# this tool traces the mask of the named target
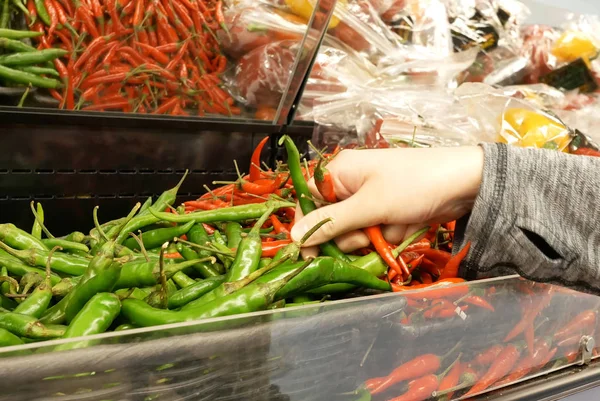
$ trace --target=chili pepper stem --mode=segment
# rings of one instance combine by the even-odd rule
[[[93,218],[94,224],[97,230],[105,241],[109,241],[109,239],[106,235],[101,226],[99,223],[98,216],[98,212],[99,206],[95,206],[93,210]]]
[[[418,238],[422,235],[426,233],[429,229],[430,228],[426,227],[416,232],[408,238],[392,251],[393,254],[396,259],[411,243],[412,243]]]
[[[436,391],[432,392],[432,398],[436,398],[439,397],[455,392],[465,389],[472,386],[475,382],[475,377],[473,376],[474,377],[469,376],[469,378],[464,380],[463,383],[460,384],[451,388],[441,391]]]
[[[160,300],[163,300],[163,304],[161,307],[165,308],[168,303],[168,299],[167,280],[165,272],[164,263],[164,255],[170,243],[166,242],[161,246],[161,249],[159,259],[159,277],[162,295]]]
[[[49,238],[55,238],[49,231],[44,224],[42,220],[36,211],[34,205],[35,202],[32,200],[30,204],[30,207],[35,219],[41,227],[44,232],[48,237]]]
[[[218,250],[213,248],[196,244],[190,242],[179,238],[175,238],[175,242],[180,242],[191,247],[197,248],[203,250],[209,251],[213,253],[222,255],[230,257],[232,257],[235,255],[233,251],[228,253],[223,251]]]
[[[462,340],[461,340],[457,342],[454,347],[441,357],[440,356],[440,361],[442,362],[449,357],[461,346],[462,342]]]
[[[13,278],[9,276],[0,276],[0,282],[7,282],[12,286],[14,287],[16,293],[18,292],[20,287],[18,282]],[[6,296],[10,296],[12,295],[10,294],[5,294]],[[14,298],[16,298],[16,296],[12,296]]]
[[[133,233],[129,233],[129,235],[133,237],[134,239],[138,244],[140,248],[140,251],[144,257],[147,262],[150,262],[150,259],[148,255],[144,245],[141,237],[143,235],[141,231],[139,231],[139,236]]]

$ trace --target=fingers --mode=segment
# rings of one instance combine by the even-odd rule
[[[374,200],[367,195],[368,191],[361,190],[355,195],[341,202],[318,209],[296,222],[291,233],[293,240],[297,241],[302,238],[304,234],[318,223],[328,218],[333,220],[326,224],[313,235],[305,244],[305,246],[312,246],[325,242],[341,235],[360,228],[379,223],[378,213],[380,209],[373,205]],[[360,240],[355,237],[350,237],[351,244]]]
[[[359,230],[355,230],[341,235],[334,240],[338,246],[344,253],[348,253],[356,250],[362,248],[369,246],[370,242],[366,234]]]
[[[301,255],[304,260],[308,260],[306,259],[310,257],[316,258],[319,254],[319,250],[317,246],[314,246],[310,247],[305,247],[301,249]],[[294,220],[297,222],[303,219],[304,215],[298,203],[297,202],[296,207],[296,211]]]

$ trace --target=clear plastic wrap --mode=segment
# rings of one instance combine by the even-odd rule
[[[482,84],[465,84],[457,89],[456,94],[459,100],[465,107],[467,112],[477,124],[480,129],[481,139],[487,142],[501,142],[522,147],[545,148],[568,151],[568,147],[575,133],[551,112],[542,109],[532,102],[518,97],[508,95],[501,90],[492,88]]]

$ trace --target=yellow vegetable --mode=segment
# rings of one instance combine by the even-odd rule
[[[288,6],[292,13],[303,18],[308,22],[312,16],[314,8],[310,1],[311,0],[285,0],[285,4]],[[335,28],[339,24],[340,20],[336,17],[332,16],[328,28],[331,29]],[[338,0],[337,4],[347,4],[347,0]]]
[[[548,117],[534,111],[520,108],[511,108],[506,110],[503,116],[502,125],[499,141],[505,143],[521,147],[545,148],[549,148],[568,151],[567,147],[571,139],[568,128],[562,124]]]
[[[579,58],[589,59],[590,58],[594,58],[598,51],[591,37],[585,33],[576,31],[567,31],[561,35],[561,36],[555,43],[551,52],[560,62],[571,62]]]

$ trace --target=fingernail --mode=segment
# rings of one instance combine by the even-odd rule
[[[293,241],[300,241],[304,235],[308,230],[306,227],[306,225],[300,222],[295,224],[292,228],[291,233],[290,232]]]

